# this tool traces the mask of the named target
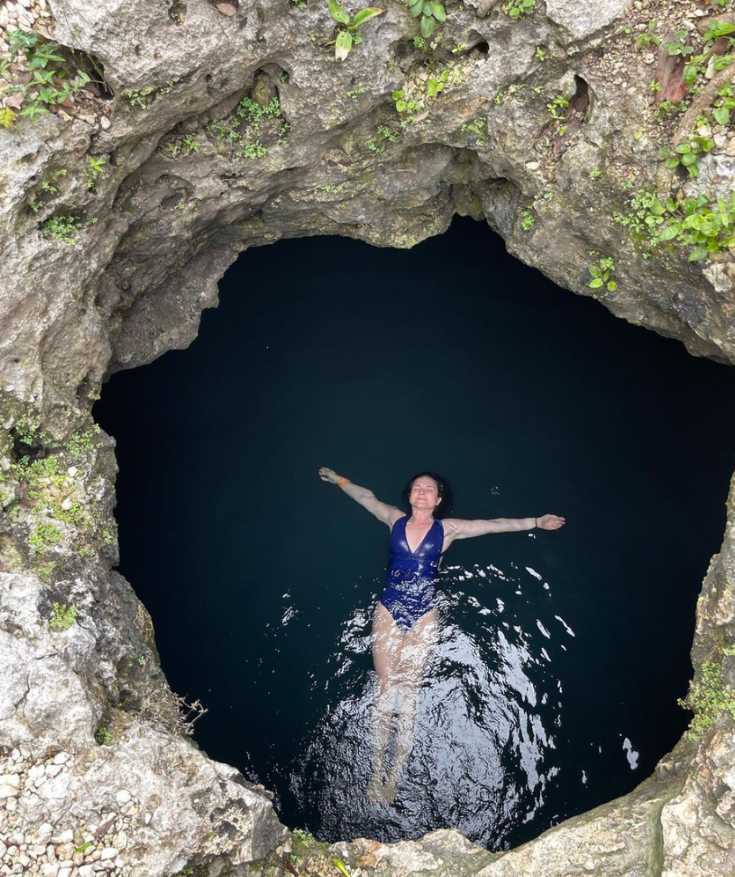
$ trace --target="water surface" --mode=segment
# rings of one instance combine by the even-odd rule
[[[245,252],[221,283],[221,307],[204,313],[200,335],[187,351],[170,352],[151,365],[112,377],[94,411],[103,427],[118,439],[121,569],[152,614],[163,666],[174,690],[208,706],[195,735],[203,749],[274,790],[281,819],[328,839],[368,836],[395,840],[449,825],[494,850],[533,838],[551,825],[635,788],[678,739],[689,718],[675,703],[686,692],[696,597],[711,554],[720,549],[728,478],[735,464],[734,370],[688,356],[680,343],[623,323],[589,300],[560,289],[505,253],[503,243],[484,225],[457,218],[448,232],[407,251],[386,251],[352,240],[320,237],[282,242]],[[441,580],[445,624],[419,696],[415,744],[393,806],[368,802],[370,712],[375,683],[370,654],[370,624],[387,557],[388,529],[317,475],[324,464],[398,505],[405,479],[426,467],[442,473],[453,485],[457,517],[566,516],[562,530],[489,535],[455,543],[447,554]]]

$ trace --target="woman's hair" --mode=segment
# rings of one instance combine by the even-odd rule
[[[434,517],[446,517],[451,508],[452,500],[452,494],[451,489],[447,481],[436,473],[429,471],[424,471],[416,474],[410,478],[402,493],[405,508],[410,512],[411,508],[409,499],[412,486],[415,481],[421,477],[429,477],[436,483],[439,497],[441,501],[434,511]]]

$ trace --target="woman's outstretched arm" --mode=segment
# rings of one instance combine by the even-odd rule
[[[446,535],[450,540],[485,535],[485,534],[529,530],[536,528],[551,530],[558,529],[566,523],[564,517],[551,514],[546,514],[539,517],[517,518],[500,518],[484,520],[447,519],[443,521]]]
[[[378,500],[370,489],[354,484],[345,477],[326,467],[320,467],[318,476],[323,480],[333,484],[337,484],[345,493],[390,527],[404,514],[401,510]]]

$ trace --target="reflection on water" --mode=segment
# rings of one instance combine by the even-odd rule
[[[574,648],[574,626],[554,612],[552,588],[539,572],[530,568],[504,571],[491,564],[467,569],[449,565],[440,576],[441,629],[418,691],[415,730],[393,804],[369,800],[368,789],[372,766],[377,677],[370,663],[372,605],[359,607],[344,620],[325,674],[324,690],[330,689],[327,708],[305,739],[302,753],[290,773],[290,788],[302,812],[320,813],[320,823],[311,827],[319,837],[372,835],[387,840],[418,836],[434,828],[450,825],[490,848],[500,848],[512,827],[530,820],[545,803],[546,788],[560,770],[554,737],[563,722],[563,684],[553,664],[560,653]],[[524,589],[533,591],[534,623],[529,626],[527,610],[520,611]],[[299,608],[287,605],[281,622],[284,627],[297,622]],[[394,735],[387,757],[394,760],[403,742]],[[378,582],[372,599],[378,599]]]

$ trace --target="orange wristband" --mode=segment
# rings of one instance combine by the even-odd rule
[[[345,484],[349,483],[349,479],[346,479],[348,478],[342,476],[338,478],[336,482],[339,487],[342,488]]]

